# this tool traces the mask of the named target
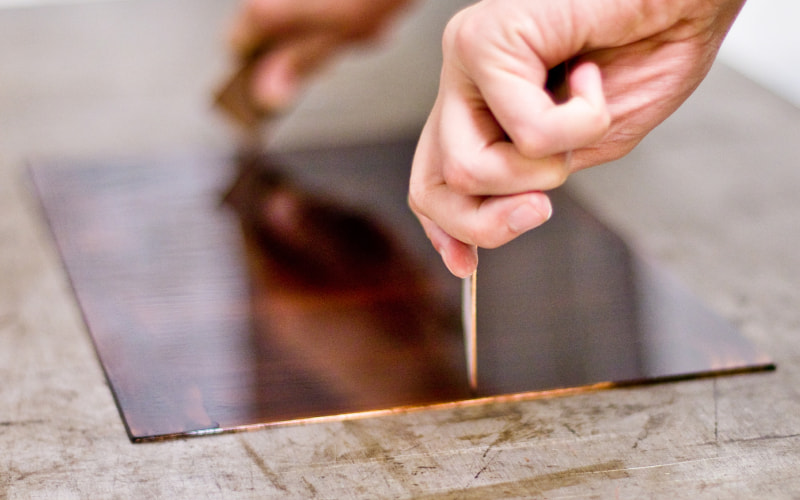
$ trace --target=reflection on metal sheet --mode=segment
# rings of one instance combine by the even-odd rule
[[[130,437],[135,441],[258,427],[288,422],[378,414],[434,405],[480,404],[500,398],[536,397],[548,391],[771,368],[771,361],[658,267],[645,260],[561,190],[553,193],[555,215],[549,223],[503,248],[482,253],[477,319],[479,394],[472,396],[466,372],[461,320],[460,281],[449,276],[406,207],[407,171],[415,146],[411,141],[299,152],[272,157],[173,156],[138,163],[39,165],[31,169],[48,219]]]

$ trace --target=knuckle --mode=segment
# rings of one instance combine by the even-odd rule
[[[420,204],[421,194],[420,189],[416,187],[412,184],[409,189],[409,192],[407,198],[407,202],[410,209],[416,214],[422,213],[422,209]]]
[[[601,140],[607,134],[610,129],[612,120],[609,110],[605,108],[594,108],[594,112],[590,116],[591,129],[593,132],[592,136],[589,142],[595,142]]]
[[[544,156],[544,152],[548,146],[547,139],[533,127],[523,128],[522,124],[516,127],[521,131],[515,139],[514,144],[516,148],[524,158],[535,159],[540,158]]]
[[[427,190],[425,188],[420,182],[416,182],[412,179],[409,185],[407,200],[408,205],[414,214],[425,214],[425,202]]]
[[[462,194],[477,194],[481,185],[481,180],[478,175],[479,169],[474,165],[464,161],[453,160],[443,166],[442,171],[442,175],[446,184],[452,191]]]
[[[481,40],[481,32],[484,31],[480,21],[480,16],[471,15],[471,8],[466,8],[452,17],[445,27],[443,39],[443,44],[446,49],[451,49],[457,54],[472,54]]]
[[[569,174],[568,166],[564,163],[553,167],[544,169],[541,174],[541,180],[542,190],[546,191],[560,187],[567,181]]]

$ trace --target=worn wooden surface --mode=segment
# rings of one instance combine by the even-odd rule
[[[707,302],[775,358],[779,368],[776,372],[691,381],[447,411],[434,411],[355,421],[287,427],[249,433],[136,445],[128,441],[63,272],[23,172],[25,158],[145,154],[174,148],[223,147],[229,139],[204,106],[206,92],[225,63],[213,33],[232,4],[207,1],[140,2],[0,11],[0,363],[0,498],[360,498],[642,498],[790,498],[800,496],[800,343],[800,223],[800,169],[798,165],[800,112],[723,67],[717,67],[688,104],[654,133],[626,160],[579,174],[571,181],[610,221],[674,271]]]

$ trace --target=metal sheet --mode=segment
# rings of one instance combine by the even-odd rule
[[[562,191],[553,192],[555,214],[548,224],[503,248],[482,253],[477,321],[480,379],[478,395],[472,395],[465,365],[459,280],[449,276],[406,207],[405,194],[414,141],[304,151],[267,158],[232,159],[225,155],[176,155],[135,161],[38,163],[31,169],[44,209],[126,427],[133,441],[212,433],[314,419],[345,418],[440,405],[483,404],[496,398],[538,397],[553,391],[772,368],[772,361],[657,266],[636,254],[616,235]]]

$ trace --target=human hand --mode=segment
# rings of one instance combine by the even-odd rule
[[[411,4],[413,0],[245,0],[232,26],[231,43],[238,56],[246,59],[254,54],[258,54],[251,76],[251,92],[256,102],[265,110],[282,109],[291,103],[301,87],[304,80],[333,56],[346,46],[375,39],[383,33],[388,23],[405,7]]]
[[[477,247],[494,248],[547,221],[552,210],[545,191],[561,185],[572,172],[621,157],[629,152],[645,135],[671,114],[696,88],[708,72],[721,43],[745,0],[606,0],[558,2],[547,0],[484,0],[458,13],[448,24],[443,39],[443,64],[439,93],[419,141],[411,172],[409,204],[451,273],[464,278],[477,267]],[[546,89],[548,70],[568,61],[570,99],[557,104]]]

